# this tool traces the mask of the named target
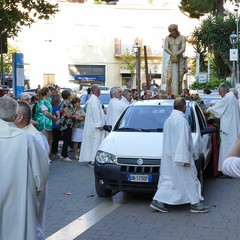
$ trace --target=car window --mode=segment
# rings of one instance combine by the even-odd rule
[[[114,129],[114,131],[129,131],[158,132],[162,132],[163,130],[164,123],[171,113],[173,109],[173,106],[154,105],[152,106],[132,106],[127,109],[116,125]],[[195,122],[193,113],[190,108],[191,107],[188,107],[186,113],[186,118],[189,122],[190,127],[193,132],[195,129]]]
[[[108,104],[110,100],[110,94],[108,93],[104,94],[101,94],[99,98],[102,104]]]
[[[187,107],[185,115],[186,115],[187,120],[188,120],[191,131],[192,132],[196,132],[196,121],[194,113],[192,108],[191,107]]]
[[[196,105],[196,112],[199,124],[200,130],[201,130],[205,127],[207,126],[206,118],[205,117],[202,112],[202,111],[198,105]]]

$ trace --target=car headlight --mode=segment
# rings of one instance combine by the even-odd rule
[[[107,163],[116,163],[116,159],[115,155],[105,152],[99,150],[96,155],[96,160],[97,162],[102,164]]]

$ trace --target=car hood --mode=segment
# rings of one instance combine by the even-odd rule
[[[111,132],[104,140],[100,146],[99,150],[113,154],[117,156],[126,157],[132,157],[161,158],[162,154],[163,132],[129,132],[129,135],[125,132]],[[192,133],[195,157],[198,158],[199,154],[201,151],[201,144],[197,144],[200,140],[196,133]],[[149,151],[145,150],[149,148]]]
[[[162,143],[163,133],[147,132],[133,132],[129,133],[123,132],[111,132],[104,140],[98,149],[118,156],[134,157],[160,158],[162,154]],[[145,149],[149,149],[148,151]]]

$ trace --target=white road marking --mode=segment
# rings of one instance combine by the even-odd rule
[[[115,203],[109,200],[100,204],[99,205],[77,219],[75,220],[47,238],[47,240],[72,240],[77,237],[84,232],[103,218],[119,207],[122,203]]]

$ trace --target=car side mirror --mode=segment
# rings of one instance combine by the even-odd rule
[[[205,127],[201,130],[201,134],[202,136],[206,134],[211,134],[215,132],[216,130],[216,128],[214,127]]]
[[[112,128],[112,126],[110,125],[104,125],[103,128],[105,131],[110,132],[111,132]]]

